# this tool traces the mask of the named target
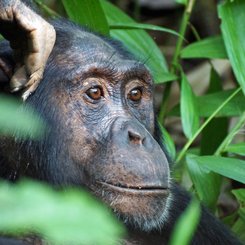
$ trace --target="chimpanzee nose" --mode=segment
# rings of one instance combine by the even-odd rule
[[[133,144],[138,145],[142,144],[143,145],[145,140],[145,136],[142,132],[141,133],[139,129],[130,127],[128,130],[128,136],[129,142]]]

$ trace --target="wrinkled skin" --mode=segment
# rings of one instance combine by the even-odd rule
[[[151,75],[148,69],[124,49],[121,44],[97,35],[64,20],[53,22],[57,36],[56,42],[47,63],[43,78],[35,93],[27,99],[26,104],[31,105],[49,127],[43,138],[35,141],[29,140],[23,141],[15,139],[11,141],[6,139],[0,143],[0,177],[13,181],[23,176],[45,181],[56,186],[66,187],[71,185],[85,188],[109,206],[126,226],[128,230],[128,236],[120,243],[130,245],[134,244],[143,245],[152,244],[161,245],[168,244],[170,235],[176,221],[190,201],[189,195],[179,187],[170,182],[168,158],[161,139],[153,110],[153,84]],[[223,225],[218,222],[213,216],[203,209],[200,223],[191,244],[240,244]],[[4,52],[0,53],[0,58],[14,65],[11,55],[11,49],[3,42]]]
[[[34,92],[43,76],[43,73],[47,60],[55,42],[56,35],[53,26],[51,25],[20,1],[12,0],[0,0],[0,32],[6,39],[10,41],[11,48],[14,50],[15,60],[16,64],[13,70],[0,59],[0,83],[5,81],[11,78],[10,83],[10,88],[13,93],[23,88],[27,88],[21,97],[26,100],[30,94]]]

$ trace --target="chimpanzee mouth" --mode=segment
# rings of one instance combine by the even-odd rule
[[[169,190],[169,188],[168,187],[156,186],[127,186],[120,184],[114,184],[107,182],[96,182],[99,184],[105,187],[116,191],[123,192],[140,193],[149,193],[147,194],[154,193],[163,193],[168,194]]]

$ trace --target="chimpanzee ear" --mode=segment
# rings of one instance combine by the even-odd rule
[[[0,44],[0,85],[2,85],[4,83],[9,83],[14,71],[14,67],[15,63],[14,63],[12,51],[10,47],[9,46],[8,42],[4,41],[3,40]]]

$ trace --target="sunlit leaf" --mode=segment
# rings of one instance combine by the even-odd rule
[[[221,59],[227,59],[227,54],[222,37],[218,36],[219,37],[213,37],[202,40],[191,44],[184,48],[181,52],[181,57],[184,58],[202,58]]]
[[[156,83],[160,83],[166,81],[167,76],[169,82],[169,75],[166,62],[164,58],[162,53],[150,36],[143,30],[111,30],[110,32],[111,36],[123,42],[123,44],[127,46],[128,50],[132,52],[137,58],[148,65],[154,77]],[[135,21],[109,2],[102,0],[102,6],[106,14],[108,22],[110,26],[116,25],[118,23],[124,23],[131,24],[129,23],[135,24]]]
[[[193,236],[198,225],[200,219],[200,215],[201,211],[199,203],[196,201],[192,201],[191,203],[183,213],[180,217],[176,224],[172,233],[169,245],[186,245],[190,244],[190,242]]]
[[[191,159],[193,163],[198,164],[202,171],[209,173],[211,171],[232,179],[236,180],[242,183],[245,183],[245,161],[243,160],[236,159],[232,158],[213,156],[201,156],[199,157],[192,157]]]
[[[176,0],[174,1],[180,4],[187,5],[188,0]]]
[[[183,129],[184,132],[187,138],[191,138],[198,129],[199,125],[199,116],[196,105],[196,99],[191,87],[184,73],[182,71],[181,78],[181,100],[180,104],[181,112],[181,118]]]
[[[0,135],[18,135],[18,137],[27,138],[25,137],[32,138],[36,138],[40,137],[44,133],[45,127],[44,122],[36,115],[32,109],[26,106],[25,108],[22,107],[20,102],[15,99],[5,96],[7,95],[0,94]]]
[[[16,185],[3,183],[0,184],[0,232],[9,234],[25,234],[32,231],[36,232],[51,241],[61,244],[112,244],[122,233],[123,229],[116,221],[109,211],[103,206],[96,201],[86,192],[74,189],[67,189],[62,192],[55,191],[46,185],[29,181],[24,181]]]
[[[188,170],[196,191],[200,200],[207,206],[211,209],[214,210],[220,191],[221,180],[220,176],[214,173],[208,172],[203,169],[196,160],[197,156],[189,154],[190,155],[187,155],[186,159]]]
[[[106,35],[109,35],[109,27],[103,9],[102,9],[100,1],[96,0],[62,0],[62,2],[67,13],[70,19],[77,23],[81,25],[84,25],[95,31],[99,32]]]
[[[244,70],[245,64],[245,24],[244,26],[245,18],[245,0],[237,0],[232,2],[227,1],[219,6],[219,16],[221,19],[221,29],[224,41],[228,55],[230,61],[234,72],[238,82],[242,88],[245,94],[245,74]]]

